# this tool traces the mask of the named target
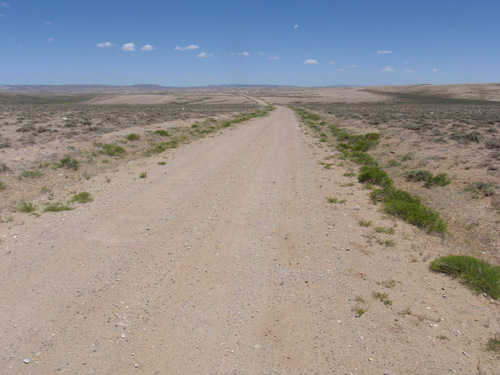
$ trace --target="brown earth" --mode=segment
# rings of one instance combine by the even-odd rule
[[[429,264],[435,257],[458,252],[452,240],[425,234],[422,230],[383,214],[354,177],[344,174],[353,167],[338,159],[338,153],[312,136],[307,128],[301,126],[290,109],[279,106],[270,115],[227,128],[215,137],[206,137],[147,158],[133,152],[133,143],[123,143],[128,155],[102,163],[103,155],[96,155],[78,171],[43,168],[50,195],[41,192],[38,179],[9,179],[2,193],[2,204],[0,281],[1,367],[4,374],[87,373],[202,374],[496,374],[499,364],[499,355],[485,350],[485,343],[500,331],[499,302],[474,293],[449,277],[429,272]],[[40,206],[49,201],[65,202],[81,190],[91,192],[94,202],[73,205],[73,211],[32,215],[14,212],[12,202],[26,197]],[[75,155],[89,155],[94,140],[110,136],[114,144],[131,132],[170,129],[156,120],[150,123],[116,127],[110,132],[76,135]],[[290,92],[288,88],[267,97],[267,102],[300,101],[314,105],[336,102],[315,90]],[[10,170],[0,175],[13,177],[35,162],[11,159],[11,152],[24,149],[14,143],[3,151],[1,160]],[[387,96],[353,88],[353,103],[363,96],[388,101]],[[185,117],[179,128],[189,128],[197,121]],[[347,118],[323,111],[334,120],[350,124]],[[375,228],[394,228],[394,234],[376,233]],[[374,297],[374,293],[386,293],[385,303]],[[319,165],[329,160],[335,164],[330,170]],[[374,223],[369,227],[359,226],[360,219]],[[334,89],[319,89],[339,98]],[[328,203],[327,197],[338,198],[339,203]],[[31,150],[48,150],[36,143]],[[359,121],[360,131],[369,126]],[[225,110],[217,115],[230,116]]]

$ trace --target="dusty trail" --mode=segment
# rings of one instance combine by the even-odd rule
[[[426,340],[416,345],[408,338],[422,339],[421,328],[412,323],[394,323],[397,312],[377,304],[369,321],[354,318],[352,298],[359,293],[369,294],[376,281],[406,274],[423,288],[414,293],[403,288],[400,294],[417,302],[435,290],[419,275],[424,265],[405,266],[390,253],[370,257],[356,224],[356,215],[378,215],[367,201],[366,192],[356,192],[352,203],[337,211],[325,203],[325,195],[347,193],[337,186],[343,172],[321,170],[317,163],[327,152],[310,147],[291,110],[279,107],[271,116],[255,120],[172,152],[166,166],[159,167],[154,158],[128,163],[111,176],[113,183],[94,186],[95,201],[74,211],[29,219],[1,264],[1,366],[4,373],[129,374],[253,374],[416,373],[438,373],[456,365],[472,370],[477,358],[465,358],[460,352],[441,363],[430,357],[442,355]],[[149,165],[148,179],[132,180]],[[394,262],[389,268],[373,269],[382,260]],[[492,313],[484,300],[475,303],[487,311],[480,318]],[[453,282],[429,274],[429,279]],[[459,289],[459,297],[470,292]]]

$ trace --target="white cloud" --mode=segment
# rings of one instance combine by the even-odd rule
[[[381,72],[390,73],[394,73],[395,71],[392,67],[388,66]]]
[[[135,51],[135,44],[133,43],[127,43],[123,45],[121,49],[125,52],[130,52]]]
[[[143,51],[151,51],[155,49],[152,45],[148,44],[140,48]]]
[[[208,58],[213,56],[213,54],[205,53],[207,52],[203,52],[201,53],[196,57],[201,58]]]
[[[438,70],[439,69],[435,68],[431,70],[434,72],[438,72]]]
[[[293,28],[296,29],[299,27],[297,24],[296,25],[295,24]]]
[[[232,56],[250,56],[250,53],[246,52],[243,52],[239,53],[231,53]]]
[[[50,42],[54,41],[54,38],[48,38],[47,41]]]
[[[190,45],[185,47],[177,46],[173,49],[180,51],[185,51],[197,49],[200,48],[198,47],[200,46],[193,44]]]
[[[110,42],[102,42],[97,44],[97,47],[102,48],[107,48],[112,47],[115,45]]]
[[[48,26],[52,25],[52,22],[48,21],[44,24]]]
[[[0,6],[5,8],[9,8],[11,6],[6,2],[2,2],[0,5]]]
[[[267,58],[269,59],[268,60],[274,61],[279,59],[281,57],[271,56]]]
[[[318,64],[318,61],[314,59],[309,59],[307,60],[306,60],[302,63],[304,64],[308,64],[313,65]]]
[[[257,55],[264,55],[264,53],[262,52],[257,52]]]
[[[330,61],[327,63],[331,65],[336,64],[336,61]]]
[[[414,70],[407,70],[404,72],[409,73],[415,73],[418,71]]]
[[[380,50],[376,52],[378,53],[376,54],[391,54],[392,52],[393,51],[384,50]]]

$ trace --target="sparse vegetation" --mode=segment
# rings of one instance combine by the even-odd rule
[[[392,305],[392,300],[390,300],[389,295],[390,294],[379,292],[373,292],[372,294],[374,298],[384,303],[384,305]]]
[[[340,199],[336,197],[328,197],[326,198],[329,203],[341,204],[346,202],[346,200],[344,199]]]
[[[60,160],[60,167],[68,169],[71,169],[76,171],[79,167],[79,163],[78,160],[69,157],[65,157]]]
[[[491,196],[495,195],[497,187],[499,186],[495,183],[491,182],[477,182],[469,184],[466,188],[465,191],[472,193],[474,199],[480,196]]]
[[[7,187],[1,180],[0,183],[0,190],[5,190]]]
[[[361,220],[358,221],[358,224],[361,226],[365,227],[369,227],[373,224],[372,223],[371,221],[361,219]]]
[[[431,172],[423,170],[419,170],[417,171],[410,171],[405,173],[406,180],[415,182],[424,181],[424,186],[428,188],[435,186],[445,186],[451,183],[451,181],[446,173],[441,173],[435,176]]]
[[[147,172],[141,172],[139,176],[142,180],[143,179],[147,177]]]
[[[47,205],[44,210],[46,212],[58,212],[63,211],[72,210],[73,208],[69,206],[62,203],[56,202],[57,203],[52,203]]]
[[[18,209],[19,212],[27,213],[31,213],[37,210],[37,206],[30,202],[22,202]]]
[[[460,277],[464,284],[479,293],[482,292],[487,294],[496,299],[500,299],[500,267],[494,266],[488,263],[470,256],[457,255],[453,255],[439,258],[433,261],[430,266],[431,270],[448,274],[455,277]]]
[[[500,334],[496,334],[495,337],[488,339],[488,341],[486,345],[486,350],[495,352],[496,353],[500,353]]]
[[[74,195],[71,201],[73,202],[77,202],[82,204],[94,201],[92,195],[88,192],[82,192],[75,195]]]
[[[386,227],[378,226],[374,228],[374,229],[376,233],[382,233],[389,234],[391,235],[395,233],[395,231],[393,227]]]
[[[42,176],[43,174],[42,172],[38,171],[25,171],[20,174],[20,178],[37,178]]]

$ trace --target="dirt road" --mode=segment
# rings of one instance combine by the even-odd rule
[[[425,257],[425,246],[440,246],[438,240],[398,221],[395,247],[388,248],[370,238],[371,229],[357,225],[361,218],[391,227],[394,219],[384,218],[368,200],[367,193],[339,168],[328,170],[317,164],[332,153],[313,144],[313,139],[300,128],[291,110],[279,107],[272,114],[172,151],[163,167],[157,164],[161,156],[129,162],[110,174],[79,182],[70,193],[89,190],[96,200],[69,212],[43,214],[39,219],[28,215],[23,225],[11,225],[6,232],[0,272],[1,373],[10,374],[355,374],[440,374],[452,371],[463,374],[492,373],[498,361],[481,346],[498,323],[498,305],[483,296],[476,297],[455,281],[429,272]],[[373,291],[387,292],[392,302],[385,305],[371,296]],[[343,204],[328,204],[327,195],[347,200]],[[358,318],[353,310],[361,304],[367,312]],[[138,178],[140,172],[147,172],[147,178]]]

